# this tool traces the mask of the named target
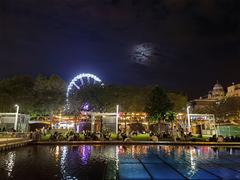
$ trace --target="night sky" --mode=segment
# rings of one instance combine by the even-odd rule
[[[99,76],[105,84],[144,85],[157,84],[170,90],[184,91],[191,96],[205,95],[217,80],[226,87],[233,82],[240,83],[239,69],[240,65],[240,0],[223,0],[137,0],[17,0],[1,0],[0,38],[0,76],[4,77],[15,74],[58,74],[68,82],[79,73],[88,72]],[[154,47],[154,57],[148,57],[154,59],[145,64],[133,60],[132,48],[144,43]]]

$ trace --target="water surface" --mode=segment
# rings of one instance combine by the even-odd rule
[[[213,148],[206,146],[193,147],[189,146],[162,146],[158,145],[146,146],[139,145],[125,146],[109,146],[87,145],[73,146],[69,145],[65,146],[42,146],[35,145],[19,148],[13,150],[0,153],[0,179],[62,179],[78,179],[82,180],[99,179],[240,179],[240,149],[232,148]]]

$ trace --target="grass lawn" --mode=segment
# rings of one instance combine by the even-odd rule
[[[198,136],[200,135],[192,135],[194,136],[190,139],[193,141],[199,141],[197,142],[202,141],[204,142],[207,141],[208,138],[212,136],[204,135],[201,137]]]
[[[111,134],[111,139],[113,140],[117,140],[117,134]]]
[[[137,135],[135,137],[135,135],[131,137],[131,140],[136,141],[149,141],[150,139],[150,138],[149,134],[141,134]],[[41,141],[49,141],[50,139],[51,134],[46,134],[45,136],[43,135],[42,134]],[[111,139],[113,140],[117,140],[117,134],[111,134]],[[84,135],[82,134],[79,135],[81,141],[84,141],[85,139]],[[64,137],[66,136],[64,135],[63,135]]]
[[[47,134],[44,136],[43,134],[41,137],[41,141],[49,141],[51,134]]]
[[[140,135],[133,136],[132,135],[131,140],[136,141],[149,141],[150,139],[150,138],[149,134],[138,134]]]
[[[51,134],[45,134],[47,135],[42,135],[41,137],[41,141],[49,141],[50,139]],[[85,138],[83,134],[80,134],[79,136],[81,141],[85,140]],[[63,134],[63,137],[66,138],[66,136],[67,135]]]
[[[80,134],[79,137],[81,141],[84,141],[85,139],[84,134]]]
[[[135,135],[130,138],[133,141],[150,141],[150,137],[149,134],[137,134],[139,135]],[[197,135],[193,135],[193,138],[192,136],[191,141],[196,142],[206,142],[208,137],[210,136],[204,136],[200,137]],[[42,135],[41,137],[41,141],[49,141],[50,139],[51,134],[45,134],[47,135]],[[111,139],[115,141],[115,140],[119,140],[117,138],[117,134],[113,133],[112,135],[111,133]],[[84,135],[82,134],[79,135],[80,141],[84,141],[85,139]],[[64,138],[66,138],[66,134],[63,134]],[[172,138],[168,139],[170,141],[173,139],[170,139]]]

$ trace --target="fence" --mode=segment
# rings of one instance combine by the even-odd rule
[[[240,136],[240,126],[219,126],[217,127],[218,135],[227,136]]]

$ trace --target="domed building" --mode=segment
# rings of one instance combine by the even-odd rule
[[[225,92],[223,86],[217,82],[214,86],[212,91],[210,91],[208,95],[208,99],[220,100],[224,98],[225,96]]]
[[[193,111],[197,111],[198,112],[205,109],[206,108],[214,105],[225,98],[225,92],[223,86],[217,82],[213,87],[214,88],[210,91],[209,91],[207,96],[201,97],[199,99],[195,99],[191,101],[192,107],[193,107]]]

